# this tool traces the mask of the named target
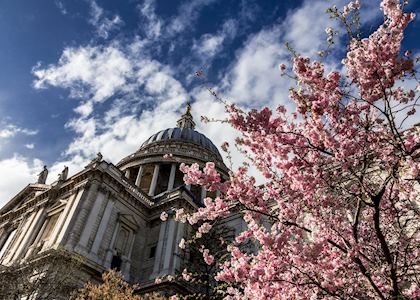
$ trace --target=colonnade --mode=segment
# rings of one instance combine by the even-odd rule
[[[125,177],[132,180],[136,186],[140,188],[150,196],[154,196],[167,191],[170,191],[184,184],[182,179],[184,174],[179,169],[179,163],[172,163],[170,164],[149,164],[139,165],[138,172],[136,167],[129,168],[125,170]],[[187,189],[191,191],[197,199],[201,201],[206,196],[206,192],[204,188],[187,185]],[[153,171],[151,173],[151,166]],[[151,184],[148,184],[149,180]]]

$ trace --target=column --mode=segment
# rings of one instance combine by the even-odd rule
[[[28,228],[27,232],[25,234],[24,238],[21,243],[15,254],[14,259],[19,259],[22,255],[22,254],[30,242],[31,241],[33,241],[36,237],[37,236],[33,236],[38,234],[38,230],[41,224],[40,220],[42,216],[45,209],[46,208],[43,208],[34,213],[34,218],[33,218],[31,223]]]
[[[99,227],[94,241],[92,245],[91,252],[96,255],[97,255],[99,248],[106,230],[107,226],[109,222],[110,218],[114,205],[114,201],[110,199],[109,199],[107,204],[102,218]]]
[[[164,257],[163,272],[170,272],[170,265],[171,259],[173,255],[174,249],[173,249],[176,236],[175,237],[176,228],[178,224],[173,218],[172,218],[165,222],[169,222],[168,227],[168,232],[166,238],[166,244]]]
[[[182,250],[179,246],[179,244],[181,240],[184,236],[185,229],[185,224],[180,222],[178,222],[177,235],[176,234],[174,257],[174,261],[172,269],[172,272],[174,275],[177,269],[178,271],[181,265],[181,260],[180,253]]]
[[[98,181],[94,181],[86,193],[86,197],[81,198],[82,206],[79,212],[73,215],[76,221],[71,229],[71,234],[70,232],[69,238],[66,245],[69,249],[73,249],[75,247],[78,238],[83,230],[85,222],[90,210],[91,203],[96,197],[97,192],[99,185]]]
[[[73,202],[76,196],[76,194],[72,194],[69,198],[63,210],[60,214],[59,218],[55,226],[48,243],[50,245],[54,245],[58,239],[59,234],[62,229],[63,225],[67,218]]]
[[[37,236],[35,238],[32,244],[29,248],[25,256],[25,259],[27,259],[33,252],[36,249],[41,252],[42,246],[39,242],[40,242],[41,235],[44,231],[46,227],[47,223],[46,221],[47,219],[47,215],[45,212],[45,208],[40,221],[40,225]]]
[[[143,166],[140,166],[139,169],[136,179],[135,184],[138,188],[140,186],[141,176],[142,176]]]
[[[97,197],[95,197],[93,206],[90,211],[88,218],[86,222],[80,238],[77,246],[76,249],[86,254],[90,251],[87,248],[88,242],[95,222],[98,217],[99,213],[101,207],[105,197],[104,193],[100,192],[99,192]]]
[[[155,192],[156,187],[159,173],[159,168],[161,167],[157,164],[158,165],[155,165],[154,171],[151,184],[150,186],[148,195],[151,196],[153,196]]]
[[[125,280],[129,281],[130,279],[131,258],[132,250],[135,239],[135,232],[131,230],[130,231],[130,239],[129,244],[128,251],[123,260],[124,262],[122,266],[122,270],[121,271],[125,279]]]
[[[167,225],[167,221],[163,222],[161,222],[160,227],[159,236],[155,257],[153,272],[151,276],[151,280],[152,279],[158,276],[159,274],[162,257],[163,248],[165,240],[165,233]]]
[[[175,176],[176,170],[176,163],[173,163],[171,166],[170,176],[169,179],[168,188],[167,190],[169,191],[173,189],[174,185]]]
[[[57,240],[60,243],[64,243],[65,235],[67,234],[69,227],[70,224],[73,219],[76,209],[78,206],[81,198],[85,190],[81,189],[76,191],[73,201],[72,200],[70,204],[70,208],[66,218],[58,235]]]
[[[114,250],[112,247],[114,246],[120,227],[120,223],[117,221],[114,229],[113,236],[109,245],[109,247],[107,251],[104,263],[104,265],[106,268],[110,268],[112,260],[114,254]]]
[[[8,231],[6,231],[5,227],[1,228],[0,229],[0,248],[1,248],[5,241],[8,235],[8,233],[7,235]]]
[[[204,197],[205,199],[207,192],[206,194],[206,190],[204,186],[202,186],[201,189],[201,196],[200,203],[203,203]]]
[[[28,235],[27,235],[30,230],[31,225],[37,214],[34,211],[29,217],[25,223],[17,239],[14,243],[13,247],[10,251],[7,256],[7,261],[12,261],[17,258],[17,257],[22,250],[22,248],[25,242],[28,238]]]

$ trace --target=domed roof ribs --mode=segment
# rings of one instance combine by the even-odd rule
[[[177,122],[177,127],[180,128],[186,128],[195,129],[195,125],[196,125],[191,114],[191,107],[190,103],[187,103],[186,110],[185,112]]]
[[[185,112],[177,122],[177,126],[173,128],[169,128],[160,131],[154,134],[143,143],[140,148],[139,151],[151,144],[156,143],[162,143],[174,141],[183,142],[193,143],[202,147],[210,151],[215,154],[217,158],[221,161],[223,160],[216,146],[205,135],[195,131],[195,123],[191,114],[191,106],[188,102]]]

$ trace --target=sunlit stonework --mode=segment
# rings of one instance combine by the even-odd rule
[[[23,261],[35,253],[42,253],[49,249],[63,248],[71,252],[78,253],[84,257],[82,272],[86,280],[98,280],[103,271],[112,268],[120,269],[126,280],[132,283],[140,283],[140,291],[163,290],[181,291],[185,289],[180,282],[163,280],[158,286],[154,278],[176,274],[189,263],[178,254],[182,250],[177,246],[182,238],[187,238],[191,230],[187,224],[179,223],[170,218],[165,222],[160,221],[160,215],[164,211],[170,215],[175,209],[183,207],[187,212],[197,209],[201,204],[204,197],[210,196],[199,186],[186,186],[183,181],[183,174],[179,170],[179,165],[197,163],[202,167],[208,161],[214,162],[219,172],[226,177],[228,171],[215,145],[206,136],[194,130],[195,126],[189,107],[178,121],[176,127],[166,129],[154,134],[142,144],[136,152],[124,158],[115,165],[104,160],[100,153],[82,170],[67,179],[68,170],[65,168],[57,181],[51,184],[45,184],[48,173],[46,167],[39,175],[38,182],[30,184],[21,191],[0,210],[0,262],[4,265]],[[241,223],[240,218],[230,218],[225,225],[239,230]]]

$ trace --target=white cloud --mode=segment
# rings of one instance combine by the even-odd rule
[[[139,8],[140,13],[145,19],[142,26],[146,35],[149,39],[155,39],[160,36],[162,32],[162,28],[164,23],[162,19],[157,16],[155,12],[155,0],[145,0],[144,2],[138,5],[138,10]]]
[[[288,96],[288,89],[292,83],[285,78],[281,78],[278,66],[281,63],[289,63],[290,56],[284,47],[281,38],[283,31],[281,27],[276,27],[262,31],[249,38],[242,50],[237,53],[236,61],[229,67],[230,71],[225,77],[220,90],[225,98],[232,102],[238,103],[245,106],[260,107],[264,105],[274,106],[282,103],[285,104],[290,103]]]
[[[5,126],[5,128],[0,130],[0,138],[4,138],[4,139],[13,137],[17,134],[22,134],[30,136],[35,135],[38,133],[38,130],[29,129],[25,128],[21,128],[17,126],[12,124],[9,124]]]
[[[42,170],[42,162],[36,158],[32,160],[15,154],[14,156],[8,159],[0,160],[0,174],[2,174],[2,179],[0,182],[0,206],[2,206],[8,201],[16,194],[28,184],[36,182],[37,178],[37,174]]]
[[[284,42],[288,41],[295,50],[302,55],[311,56],[315,55],[321,49],[325,48],[327,35],[326,37],[325,28],[330,27],[337,28],[338,23],[328,17],[326,13],[326,9],[334,4],[339,8],[344,5],[345,1],[341,0],[342,1],[305,1],[303,5],[297,9],[289,13],[283,25],[284,31]]]
[[[113,45],[106,47],[92,47],[66,48],[61,56],[57,65],[51,65],[45,68],[38,64],[33,68],[32,72],[37,79],[34,82],[34,87],[38,89],[44,88],[48,86],[64,87],[70,89],[71,96],[75,98],[90,98],[92,101],[99,102],[105,101],[117,91],[123,89],[127,83],[127,78],[131,75],[132,69],[131,63],[124,53],[120,50],[118,45]],[[80,108],[81,112],[88,112],[88,107]]]
[[[55,0],[55,2],[54,2],[57,7],[62,15],[67,15],[68,12],[63,2],[59,0]]]
[[[83,117],[88,117],[93,111],[93,104],[91,101],[87,101],[87,102],[81,104],[73,110],[79,114]]]
[[[140,27],[149,40],[149,42],[161,42],[162,39],[171,39],[187,30],[193,28],[193,24],[198,18],[202,9],[216,2],[218,0],[193,0],[187,1],[181,4],[176,14],[170,17],[169,21],[165,21],[157,15],[155,11],[156,5],[156,0],[145,0],[137,6],[141,17],[142,17],[143,21]]]
[[[119,16],[115,15],[110,18],[106,17],[106,11],[97,4],[95,0],[90,0],[90,14],[91,18],[89,19],[89,23],[93,25],[96,29],[97,34],[102,38],[107,39],[111,31],[117,28],[123,24],[123,22]]]
[[[130,93],[115,100],[109,110],[101,117],[79,118],[71,120],[67,126],[75,131],[79,135],[69,146],[65,154],[71,157],[77,155],[87,158],[92,158],[98,151],[102,152],[105,158],[115,162],[137,149],[141,143],[155,131],[174,126],[177,115],[175,111],[188,99],[187,94],[181,84],[171,76],[170,70],[154,61],[143,61],[137,67],[136,77],[138,81],[138,87],[142,86],[142,91],[135,94]],[[151,105],[151,110],[127,110],[127,107],[140,107],[141,103],[145,105]]]
[[[232,19],[230,19],[225,22],[220,30],[214,34],[209,34],[209,33],[202,35],[198,41],[194,41],[193,50],[199,58],[203,61],[207,61],[212,58],[218,53],[222,50],[222,46],[226,39],[231,39],[236,35],[238,25],[237,22]]]
[[[35,145],[32,143],[28,144],[23,145],[28,149],[34,149]]]
[[[168,35],[172,36],[178,34],[182,32],[188,28],[191,28],[190,25],[195,22],[195,21],[199,16],[201,10],[205,7],[213,4],[217,0],[193,0],[183,3],[180,7],[178,13],[175,17],[171,18],[171,20],[167,26],[167,31]]]
[[[58,63],[44,68],[39,65],[33,69],[33,73],[37,78],[34,83],[35,88],[44,88],[50,85],[70,89],[72,96],[81,100],[80,104],[74,109],[78,116],[70,120],[66,126],[75,132],[76,136],[64,154],[71,160],[72,157],[81,157],[82,161],[90,159],[99,151],[103,153],[105,158],[115,162],[136,149],[142,141],[152,133],[151,129],[161,129],[166,123],[168,127],[174,126],[176,118],[175,110],[189,99],[181,83],[175,79],[173,70],[168,66],[162,64],[141,53],[142,41],[137,40],[123,48],[113,43],[107,46],[95,47],[90,46],[65,49]],[[98,102],[103,102],[111,99],[110,106],[103,115],[98,114],[92,115]],[[143,111],[139,110],[145,106],[150,108]]]

